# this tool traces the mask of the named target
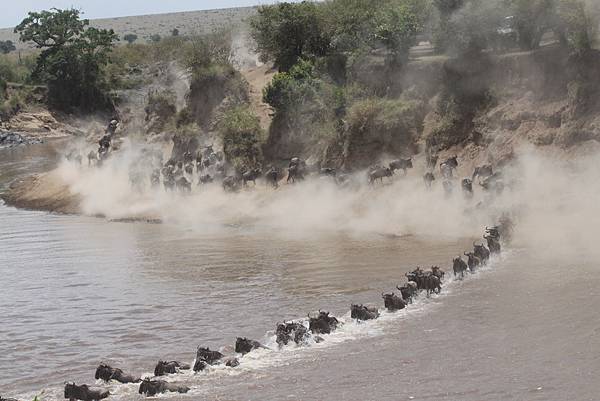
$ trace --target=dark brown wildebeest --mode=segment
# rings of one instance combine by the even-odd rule
[[[236,340],[235,348],[235,352],[244,355],[256,349],[262,348],[269,349],[257,341],[239,337]]]
[[[224,355],[218,351],[213,351],[206,347],[198,347],[197,351],[196,360],[192,371],[196,372],[201,371],[205,369],[207,365],[213,365],[217,363],[222,359]]]
[[[145,395],[150,397],[167,392],[187,393],[190,389],[189,387],[167,382],[162,380],[154,380],[146,379],[141,382],[138,392]]]
[[[257,168],[254,168],[243,173],[242,176],[242,180],[243,186],[247,186],[247,184],[251,181],[255,186],[256,184],[256,179],[260,177],[262,173],[261,169]]]
[[[377,308],[369,307],[362,305],[351,304],[351,318],[359,320],[371,320],[376,319],[380,316]]]
[[[90,401],[98,401],[107,398],[110,394],[108,390],[98,388],[90,387],[84,384],[79,386],[74,383],[66,383],[64,391],[64,398],[73,401],[77,400]]]
[[[484,235],[484,239],[486,239],[487,243],[489,249],[491,254],[497,254],[501,252],[501,247],[500,243],[497,238],[489,235]]]
[[[393,161],[389,163],[389,168],[393,174],[395,170],[403,170],[404,175],[406,175],[408,169],[413,169],[412,158],[407,158],[409,159],[398,159]]]
[[[440,164],[440,171],[442,175],[445,179],[449,179],[453,178],[453,172],[458,166],[458,162],[456,154],[455,156],[448,158],[447,160]]]
[[[285,322],[283,323],[278,323],[276,329],[276,340],[277,344],[281,347],[287,344],[292,341],[298,344],[305,343],[309,337],[308,329],[300,322]]]
[[[319,315],[316,317],[311,317],[310,314],[308,315],[309,321],[309,328],[313,334],[330,334],[331,332],[336,330],[339,323],[338,319],[333,316],[330,316],[329,312],[319,311]]]
[[[95,375],[96,380],[100,379],[108,383],[111,379],[121,383],[138,383],[142,380],[138,377],[135,377],[132,375],[125,374],[122,370],[117,368],[113,368],[105,364],[101,364],[97,369]]]
[[[404,301],[410,303],[412,303],[413,299],[418,293],[418,287],[416,282],[412,281],[408,281],[405,285],[401,287],[397,286],[396,287],[400,292]]]
[[[435,177],[433,173],[431,172],[427,172],[423,177],[423,179],[427,188],[431,188],[433,181],[435,181]]]
[[[382,183],[384,177],[392,177],[392,171],[388,168],[380,167],[376,167],[368,172],[368,180],[369,184],[373,184],[378,178]]]
[[[468,257],[467,263],[468,267],[471,272],[473,272],[479,267],[481,263],[480,259],[476,256],[474,252],[464,252],[464,255]]]
[[[392,292],[393,293],[387,294],[382,293],[382,297],[384,301],[384,305],[387,309],[388,311],[393,312],[406,308],[406,304],[402,297],[399,297]]]
[[[163,376],[169,374],[174,374],[181,370],[190,370],[190,365],[181,363],[176,361],[168,361],[170,362],[163,361],[159,361],[156,366],[154,370],[154,376]]]
[[[461,280],[464,276],[464,273],[467,269],[468,267],[465,261],[459,256],[459,257],[453,259],[453,268],[454,276],[460,276]]]
[[[489,259],[490,255],[490,252],[483,244],[479,245],[474,242],[473,244],[474,248],[474,253],[480,260],[482,265],[486,263]]]

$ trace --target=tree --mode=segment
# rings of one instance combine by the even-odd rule
[[[7,40],[5,41],[0,41],[0,53],[5,54],[7,54],[11,52],[12,51],[16,50],[16,48],[14,44],[11,40]]]
[[[304,1],[300,3],[282,3],[274,5],[260,7],[257,15],[251,21],[251,34],[257,45],[257,49],[263,61],[272,60],[277,68],[281,71],[288,71],[299,59],[326,55],[331,47],[330,40],[325,34],[323,17],[319,11],[319,5],[312,2]]]
[[[388,63],[392,66],[397,66],[407,60],[410,48],[415,44],[417,33],[422,30],[422,23],[417,15],[406,2],[399,5],[386,8],[376,16],[375,20],[374,39],[384,45],[389,52]]]
[[[36,47],[43,49],[37,60],[32,76],[36,79],[47,84],[49,104],[62,109],[76,108],[85,111],[91,111],[102,108],[110,108],[110,103],[103,68],[108,62],[109,55],[118,37],[112,30],[101,30],[89,26],[89,21],[80,19],[78,9],[62,10],[54,8],[49,11],[31,12],[15,29],[15,33],[19,33],[21,41],[35,43]]]
[[[130,44],[134,43],[138,38],[139,37],[135,34],[131,34],[131,33],[123,36],[123,40],[127,41]]]

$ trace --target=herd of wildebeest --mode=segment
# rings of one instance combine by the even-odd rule
[[[159,379],[167,375],[176,374],[186,371],[201,372],[212,366],[220,365],[236,369],[244,355],[261,348],[271,349],[257,341],[242,337],[238,337],[235,344],[235,354],[229,355],[201,346],[197,348],[194,364],[190,365],[176,361],[160,361],[155,365],[153,377],[144,378],[125,373],[120,369],[101,363],[96,370],[94,379],[106,382],[116,382],[124,384],[139,383],[139,393],[149,396],[170,392],[187,393],[191,388],[180,384]],[[277,323],[274,334],[276,343],[279,348],[289,344],[306,345],[312,342],[319,343],[325,341],[323,336],[335,331],[344,323],[328,312],[319,310],[315,313],[309,313],[306,319],[302,319]],[[400,286],[396,286],[399,292],[382,293],[384,308],[393,313],[407,307],[415,298],[423,295],[429,297],[431,293],[440,294],[446,273],[438,265],[426,270],[419,267],[405,274],[406,282]],[[462,279],[466,273],[475,273],[477,269],[487,264],[491,256],[501,253],[501,243],[510,240],[513,228],[510,217],[504,216],[499,219],[498,225],[490,228],[486,227],[483,237],[488,245],[473,243],[473,250],[464,253],[466,260],[461,256],[454,257],[452,263],[453,274],[456,279]],[[108,390],[83,384],[66,383],[63,396],[71,401],[78,400],[92,401],[104,399],[111,395]],[[379,308],[360,304],[351,304],[350,318],[357,322],[377,319],[380,315]],[[0,396],[0,401],[17,401],[12,399],[4,399]]]
[[[129,170],[129,177],[132,187],[142,191],[148,184],[153,188],[163,187],[167,191],[191,192],[194,181],[200,186],[219,181],[226,192],[236,192],[245,187],[251,182],[256,185],[256,179],[263,178],[268,185],[277,188],[282,180],[289,184],[304,180],[307,176],[318,176],[331,179],[339,186],[349,186],[352,181],[352,175],[347,172],[331,167],[311,165],[298,157],[291,158],[285,169],[269,165],[264,172],[261,166],[234,168],[225,159],[223,151],[215,151],[213,144],[194,150],[180,152],[164,163],[162,151],[147,149],[143,149],[139,156],[132,161]],[[504,189],[502,174],[494,169],[489,163],[475,168],[471,177],[461,179],[460,188],[467,198],[473,196],[473,185],[476,179],[484,191],[499,193]],[[114,146],[113,140],[119,125],[118,120],[111,120],[104,135],[98,142],[98,149],[90,151],[87,155],[88,165],[101,165],[119,148]],[[408,170],[413,168],[412,158],[393,160],[386,165],[374,164],[367,169],[367,182],[372,185],[394,176],[395,172],[402,170],[405,176]],[[454,190],[454,172],[458,166],[458,156],[453,156],[439,164],[439,172],[446,195],[450,196]],[[426,161],[426,172],[423,177],[425,185],[430,188],[436,180],[436,169],[438,162],[438,155],[428,153]],[[84,158],[79,151],[74,150],[67,155],[68,159],[82,163]]]
[[[350,175],[338,172],[333,168],[314,168],[299,158],[292,158],[285,170],[270,166],[264,174],[260,168],[254,168],[228,175],[228,167],[222,152],[215,152],[212,146],[206,146],[194,154],[186,152],[180,160],[171,159],[163,164],[162,152],[143,151],[130,170],[130,182],[135,188],[148,181],[152,187],[163,187],[168,191],[190,192],[195,177],[199,186],[220,180],[224,191],[235,192],[263,177],[267,184],[277,188],[281,180],[292,184],[312,174],[330,178],[338,185],[345,186],[350,182]],[[159,379],[163,376],[191,370],[199,372],[217,364],[235,369],[239,364],[239,358],[256,349],[267,347],[257,341],[239,337],[235,344],[235,355],[226,356],[220,352],[204,347],[198,347],[194,366],[174,361],[159,361],[154,370],[154,377],[141,379],[103,363],[96,369],[95,378],[106,382],[139,383],[139,393],[149,396],[169,392],[185,393],[189,391],[188,387]],[[279,347],[292,343],[302,345],[312,341],[318,343],[324,341],[323,335],[333,333],[342,323],[328,312],[320,311],[302,320],[278,323],[275,330],[276,342]],[[433,293],[440,293],[445,273],[439,266],[433,266],[425,271],[419,267],[406,274],[407,282],[397,288],[399,293],[382,293],[384,307],[391,313],[405,308],[422,292],[428,297]],[[491,255],[499,254],[501,250],[501,240],[508,240],[512,231],[512,224],[509,218],[502,217],[497,226],[487,228],[484,235],[487,245],[474,243],[472,251],[464,252],[465,260],[461,255],[452,260],[453,275],[461,280],[467,272],[473,273],[488,262]],[[473,195],[473,182],[477,179],[480,186],[487,191],[501,192],[504,186],[500,172],[494,172],[491,165],[476,167],[471,177],[462,179],[461,188],[466,197]],[[405,176],[413,167],[412,158],[394,160],[386,166],[374,165],[367,170],[367,182],[372,185],[394,175],[396,171],[402,170]],[[72,383],[66,383],[64,391],[65,398],[71,400],[99,400],[110,396],[109,390]],[[454,170],[458,167],[458,159],[455,155],[440,163],[439,170],[446,195],[452,194]],[[380,314],[378,308],[364,305],[351,304],[350,316],[357,321],[377,319]],[[427,156],[427,171],[423,178],[426,186],[431,187],[436,178],[437,157]],[[110,138],[100,143],[98,154],[106,155],[110,146]],[[99,163],[107,157],[95,157],[91,152],[88,158],[88,164]]]

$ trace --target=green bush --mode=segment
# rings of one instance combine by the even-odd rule
[[[258,116],[253,114],[251,110],[245,107],[238,107],[230,110],[225,113],[218,126],[218,130],[222,139],[224,152],[226,158],[234,167],[237,171],[241,172],[260,167],[262,163],[262,155],[259,143],[263,135]]]

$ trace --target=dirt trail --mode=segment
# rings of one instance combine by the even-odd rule
[[[250,97],[251,107],[260,120],[261,128],[266,131],[271,123],[273,109],[262,101],[262,96],[263,90],[268,84],[276,73],[276,70],[267,65],[264,65],[256,67],[242,70],[241,73],[249,84],[250,88]]]

